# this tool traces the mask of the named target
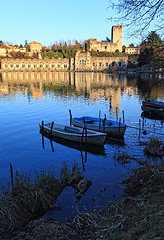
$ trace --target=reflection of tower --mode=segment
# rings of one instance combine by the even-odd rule
[[[119,52],[122,52],[122,24],[121,26],[119,25],[115,26],[112,27],[111,40],[112,43],[117,43],[118,48]]]

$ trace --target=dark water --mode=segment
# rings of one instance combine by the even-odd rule
[[[56,173],[56,177],[60,175],[61,166],[63,161],[71,167],[73,162],[76,161],[86,178],[92,181],[92,185],[79,202],[76,202],[74,191],[70,188],[66,189],[60,196],[55,204],[63,206],[63,211],[49,212],[46,214],[60,220],[75,215],[79,211],[89,210],[93,208],[105,207],[109,201],[115,201],[120,199],[122,194],[121,180],[127,176],[130,170],[136,167],[136,163],[133,161],[123,166],[113,159],[118,152],[122,153],[126,151],[129,155],[140,159],[144,159],[142,142],[146,141],[152,136],[157,136],[162,140],[164,132],[162,120],[145,118],[144,121],[144,127],[148,132],[147,136],[141,133],[139,140],[139,119],[141,119],[141,127],[143,123],[141,115],[141,103],[143,99],[150,98],[156,99],[164,101],[164,81],[161,80],[161,76],[154,77],[147,75],[138,76],[109,74],[101,73],[40,73],[32,73],[2,73],[0,77],[0,124],[1,128],[0,135],[0,182],[3,186],[10,181],[9,163],[13,165],[14,171],[19,170],[26,173],[34,169],[38,171],[46,169],[50,166],[54,166]],[[123,117],[123,110],[125,114],[125,121],[128,126],[125,134],[124,141],[109,141],[101,151],[94,149],[82,152],[76,149],[54,142],[52,147],[49,139],[44,138],[44,150],[43,147],[42,137],[39,131],[39,124],[43,120],[46,122],[57,122],[69,124],[69,109],[71,109],[73,117],[79,117],[84,115],[99,116],[99,109],[103,118],[105,113],[108,119],[116,119],[116,106],[118,110],[118,117]]]

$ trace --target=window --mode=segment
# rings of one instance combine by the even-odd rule
[[[7,68],[8,66],[6,63],[5,67]]]
[[[29,69],[31,66],[32,65],[28,65]]]
[[[42,65],[40,65],[40,68],[42,68]]]
[[[13,65],[10,65],[11,68],[13,68]]]
[[[119,62],[119,67],[121,67],[121,62]]]
[[[108,67],[108,62],[106,62],[106,66]]]
[[[53,63],[52,65],[51,65],[53,69],[54,67]]]
[[[107,46],[105,46],[105,49],[107,49]]]
[[[25,65],[22,65],[22,68],[25,68]]]
[[[19,65],[17,63],[16,67],[19,68]]]
[[[46,65],[46,69],[47,68],[50,66]]]
[[[67,64],[64,64],[64,68],[67,68]]]
[[[37,65],[34,65],[34,68],[37,68]]]
[[[99,64],[100,68],[101,66],[101,61]]]
[[[93,62],[93,66],[95,66],[95,62]]]

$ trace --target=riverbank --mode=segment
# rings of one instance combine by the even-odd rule
[[[125,194],[122,200],[115,202],[110,202],[107,208],[102,210],[95,210],[91,212],[87,212],[83,214],[79,213],[79,215],[65,222],[58,222],[52,219],[39,219],[31,221],[29,224],[22,229],[9,235],[1,235],[1,239],[8,239],[12,240],[25,239],[35,240],[40,239],[78,239],[103,239],[146,239],[164,239],[164,234],[163,230],[164,222],[164,163],[163,161],[159,163],[150,164],[147,162],[141,162],[139,168],[133,171],[131,175],[127,179],[123,181]]]
[[[75,163],[70,171],[64,163],[61,173],[61,180],[57,181],[52,172],[42,173],[41,176],[37,175],[37,181],[31,185],[27,175],[23,176],[16,172],[15,177],[15,183],[13,180],[13,174],[11,170],[12,192],[5,192],[1,194],[0,211],[0,230],[1,232],[0,239],[16,240],[60,239],[121,239],[133,240],[144,239],[164,239],[164,233],[163,229],[164,223],[164,163],[163,159],[164,153],[164,144],[155,138],[145,144],[144,154],[152,158],[152,161],[149,160],[145,161],[135,160],[139,164],[137,169],[133,169],[127,178],[122,180],[124,192],[123,198],[117,202],[109,202],[107,209],[95,210],[84,213],[80,213],[75,217],[70,219],[65,222],[61,222],[50,219],[42,218],[43,214],[47,208],[53,207],[53,203],[65,186],[72,186],[75,190],[76,195],[79,199],[79,188],[81,193],[80,198],[89,187],[91,182],[86,181]],[[128,154],[116,157],[115,161],[122,161],[124,164],[129,157]],[[6,211],[7,213],[5,218]]]

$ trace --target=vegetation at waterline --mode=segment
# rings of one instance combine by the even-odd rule
[[[64,162],[61,171],[61,175],[60,180],[56,179],[54,172],[55,172],[53,168],[48,169],[47,171],[42,171],[39,175],[36,171],[34,179],[31,174],[26,174],[16,171],[14,180],[12,167],[10,164],[11,172],[11,180],[12,186],[7,189],[4,189],[0,196],[0,234],[8,233],[13,231],[18,230],[25,226],[29,221],[35,218],[41,217],[48,209],[54,209],[54,203],[57,198],[61,193],[65,187],[70,186],[74,188],[77,199],[80,199],[84,193],[90,187],[91,183],[90,181],[84,178],[75,162],[72,167],[72,172],[68,167]]]
[[[19,231],[15,231],[12,235],[1,235],[3,239],[10,239],[14,240],[23,239],[31,239],[35,240],[40,239],[78,239],[91,239],[115,239],[120,240],[125,239],[129,240],[133,239],[136,240],[140,239],[144,240],[151,239],[164,239],[164,234],[163,230],[164,220],[164,163],[162,158],[152,164],[148,161],[138,161],[139,167],[131,172],[131,174],[125,179],[123,179],[122,183],[124,187],[124,195],[121,201],[115,202],[109,202],[107,209],[95,210],[84,213],[80,213],[75,217],[65,222],[58,222],[52,219],[39,219],[31,221],[24,228]],[[75,163],[74,164],[71,171],[67,168],[65,162],[62,167],[60,184],[74,186],[76,190],[78,185],[75,180],[81,181],[85,180],[81,178],[80,171]],[[123,164],[129,163],[130,156],[125,152],[117,154],[116,158],[119,162],[123,161]],[[156,137],[147,142],[145,147],[151,147],[152,142],[157,143],[157,147],[161,148],[161,142]],[[12,202],[8,201],[4,209],[6,209],[10,206]],[[11,215],[7,217],[12,223]],[[4,193],[4,196],[8,196],[8,193]],[[1,207],[1,218],[3,216]],[[38,185],[42,186],[42,182]],[[46,186],[45,181],[43,186]],[[2,205],[0,201],[0,206]]]

